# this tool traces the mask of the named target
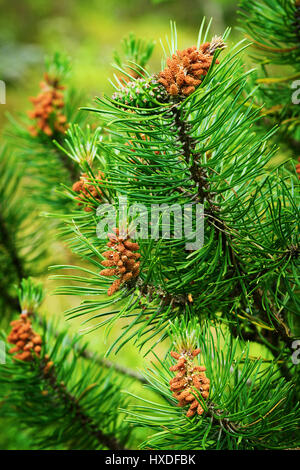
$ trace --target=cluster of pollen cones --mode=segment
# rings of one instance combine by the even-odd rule
[[[158,82],[164,86],[169,94],[174,96],[179,95],[187,96],[194,92],[197,87],[201,84],[203,77],[207,74],[212,62],[214,52],[218,49],[223,49],[225,45],[222,39],[215,36],[210,43],[208,42],[201,45],[198,50],[196,46],[193,46],[181,51],[177,51],[172,57],[167,59],[167,67],[160,73]]]
[[[44,80],[40,84],[41,91],[38,96],[29,98],[34,105],[34,109],[28,112],[28,116],[36,121],[34,125],[30,126],[29,130],[32,136],[37,136],[40,131],[51,137],[55,132],[63,133],[67,130],[67,125],[66,123],[67,119],[62,110],[64,106],[63,93],[61,92],[65,87],[59,84],[58,80],[50,78],[47,72],[44,76]]]
[[[93,211],[93,208],[87,205],[88,200],[92,200],[92,198],[99,203],[102,201],[102,192],[99,188],[98,185],[102,184],[102,180],[105,175],[99,170],[95,178],[94,184],[92,180],[85,172],[81,175],[79,180],[74,183],[72,187],[73,191],[79,194],[79,196],[75,198],[79,201],[78,206],[85,205],[84,209],[87,213]]]
[[[200,349],[196,349],[192,351],[180,354],[174,351],[171,352],[171,356],[178,361],[175,365],[170,367],[171,371],[177,372],[176,376],[170,380],[170,388],[173,393],[173,395],[178,401],[178,406],[183,407],[190,405],[186,415],[188,417],[194,416],[196,412],[200,416],[204,411],[198,398],[196,398],[197,394],[196,390],[199,391],[203,399],[207,399],[209,395],[210,381],[206,376],[205,372],[206,368],[202,366],[194,365],[193,362],[195,357],[200,353]]]
[[[106,258],[101,264],[106,267],[99,273],[104,276],[118,276],[118,279],[115,280],[108,290],[107,294],[110,296],[114,294],[119,289],[122,284],[131,280],[139,275],[140,263],[138,260],[141,255],[137,252],[140,248],[138,244],[131,241],[130,237],[126,234],[124,235],[120,234],[119,229],[115,229],[116,234],[109,234],[109,241],[106,245],[113,249],[102,253],[103,257]]]
[[[35,357],[39,358],[41,351],[43,342],[41,336],[33,330],[31,321],[28,313],[21,313],[20,318],[11,322],[12,329],[6,340],[15,346],[9,350],[9,353],[14,354],[14,358],[23,361],[28,362],[32,361]],[[43,371],[46,375],[53,366],[53,362],[49,360],[49,356],[45,354],[43,362]]]
[[[16,346],[12,348],[8,351],[13,354],[17,353],[14,358],[25,361],[29,361],[33,359],[33,355],[35,354],[39,357],[41,350],[42,340],[41,336],[37,334],[33,331],[31,322],[26,313],[22,313],[19,319],[11,322],[12,330],[7,338],[8,342]]]

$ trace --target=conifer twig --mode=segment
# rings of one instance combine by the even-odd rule
[[[115,437],[104,434],[93,421],[91,417],[87,415],[80,405],[77,399],[68,391],[63,383],[59,382],[55,374],[55,370],[53,367],[45,374],[44,372],[45,364],[41,362],[40,366],[41,370],[41,375],[46,382],[65,404],[70,411],[74,413],[74,419],[79,419],[82,425],[87,432],[91,434],[97,439],[100,444],[105,446],[110,450],[126,450],[125,448]]]
[[[227,246],[229,250],[229,256],[232,264],[238,272],[242,272],[245,274],[243,267],[239,264],[237,267],[237,262],[232,244],[232,238],[228,231],[224,222],[220,220],[216,212],[218,208],[213,204],[213,200],[206,177],[206,176],[197,163],[197,159],[195,155],[195,143],[189,134],[189,125],[182,119],[180,111],[177,105],[173,105],[172,110],[174,117],[175,123],[179,132],[180,141],[182,145],[183,154],[187,164],[190,165],[191,156],[193,158],[193,162],[190,168],[191,175],[197,187],[198,200],[203,204],[206,199],[210,206],[210,211],[205,214],[212,217],[215,221],[214,227],[221,233],[223,249],[224,253]],[[269,302],[269,306],[274,316],[279,321],[274,323],[274,327],[277,333],[288,348],[291,344],[291,339],[289,330],[277,313],[273,305]],[[254,291],[253,298],[258,309],[265,317],[265,312],[263,308],[262,295],[260,288]],[[208,221],[211,222],[210,217],[208,217]]]

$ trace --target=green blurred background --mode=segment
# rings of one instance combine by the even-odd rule
[[[5,126],[7,110],[15,116],[26,111],[31,107],[27,97],[38,94],[38,86],[44,71],[44,56],[57,51],[63,51],[71,57],[73,69],[71,83],[79,90],[83,91],[86,101],[83,106],[92,101],[94,96],[111,91],[111,86],[108,80],[114,74],[111,65],[114,51],[120,49],[120,41],[132,31],[140,38],[155,39],[156,45],[151,62],[151,70],[159,71],[161,54],[160,38],[164,39],[170,30],[169,24],[170,20],[176,21],[179,37],[179,47],[183,48],[195,44],[199,26],[203,17],[213,18],[212,34],[221,34],[227,26],[233,27],[230,41],[234,42],[241,39],[241,35],[234,27],[237,23],[237,1],[233,0],[91,0],[0,0],[0,79],[5,81],[7,89],[6,105],[0,105],[0,133]],[[78,303],[78,299],[49,295],[56,284],[45,275],[43,279],[49,294],[46,299],[43,309],[47,315],[57,317],[65,324],[63,312]],[[32,444],[23,433],[16,433],[16,423],[12,423],[0,421],[0,449],[32,448]],[[146,361],[133,345],[128,344],[117,358],[110,358],[134,369],[142,369]],[[104,354],[108,346],[119,333],[120,323],[105,342],[103,330],[84,338],[90,340],[90,348]],[[55,256],[55,262],[74,263],[74,258],[66,248],[56,241],[52,241],[51,249]],[[80,329],[79,322],[72,322],[67,324],[71,332]],[[140,393],[141,385],[137,383],[133,385],[135,393]],[[166,348],[162,345],[159,349],[162,355]]]
[[[107,78],[112,75],[111,63],[114,50],[118,48],[121,39],[132,31],[139,37],[155,39],[157,43],[152,61],[154,71],[159,69],[161,50],[159,40],[169,33],[169,19],[175,20],[180,32],[180,45],[187,46],[195,42],[199,26],[203,16],[214,19],[212,32],[216,34],[223,32],[226,26],[234,26],[236,22],[237,1],[233,0],[172,0],[92,0],[88,1],[80,0],[0,0],[0,78],[7,83],[7,105],[0,108],[0,124],[3,124],[5,110],[19,112],[28,107],[27,97],[37,92],[38,85],[43,69],[43,56],[58,50],[63,50],[72,57],[73,67],[72,82],[91,97],[107,90],[110,86]]]

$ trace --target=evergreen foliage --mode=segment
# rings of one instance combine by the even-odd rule
[[[204,449],[240,449],[277,449],[298,444],[294,432],[297,427],[297,407],[291,408],[288,402],[291,397],[291,384],[286,383],[283,378],[279,378],[273,365],[267,368],[262,358],[250,357],[249,344],[241,343],[236,339],[232,339],[228,331],[223,333],[219,328],[214,336],[207,325],[201,329],[195,320],[187,324],[177,319],[171,327],[171,339],[177,351],[184,342],[183,349],[188,350],[183,332],[188,335],[187,340],[193,348],[197,345],[201,350],[200,364],[205,366],[207,375],[210,379],[210,393],[208,403],[195,393],[197,400],[204,409],[203,415],[189,418],[178,408],[170,390],[169,381],[173,375],[169,370],[172,363],[170,358],[166,361],[160,361],[147,372],[148,387],[165,397],[166,403],[162,406],[139,397],[134,397],[141,401],[141,405],[137,404],[128,410],[128,420],[134,424],[152,428],[157,432],[142,444],[142,448],[161,449],[183,449],[187,450]]]
[[[38,220],[33,223],[32,220],[37,214],[36,208],[30,198],[24,201],[20,196],[22,189],[22,178],[24,166],[19,164],[15,155],[11,153],[7,148],[2,147],[0,150],[0,171],[1,175],[0,184],[0,258],[1,262],[0,277],[1,296],[0,298],[2,313],[11,313],[18,305],[17,300],[14,294],[15,286],[21,282],[23,278],[29,275],[39,275],[45,268],[46,247],[45,238],[47,231],[41,229],[41,222]]]
[[[118,410],[125,402],[120,390],[126,386],[124,380],[118,378],[114,372],[101,370],[91,361],[87,362],[81,359],[86,346],[79,344],[79,339],[76,335],[69,343],[66,332],[55,333],[55,325],[43,320],[41,325],[42,351],[28,362],[13,358],[9,353],[7,363],[1,366],[0,390],[2,403],[1,414],[20,423],[20,431],[29,431],[29,437],[34,443],[35,448],[104,449],[122,449],[130,439],[131,430],[129,425],[124,423]],[[19,291],[20,304],[24,316],[24,307],[31,306],[30,315],[36,316],[39,303],[42,299],[41,286],[36,286],[29,280],[24,280]],[[35,317],[31,323],[38,324]]]
[[[171,38],[167,42],[160,72],[151,73],[148,64],[154,46],[131,35],[122,42],[123,52],[115,54],[115,90],[111,96],[100,96],[77,115],[71,92],[55,95],[69,74],[69,62],[59,54],[47,61],[46,89],[44,84],[26,126],[12,120],[14,141],[20,161],[1,153],[1,232],[0,257],[9,261],[9,268],[0,272],[3,302],[18,310],[12,285],[19,283],[20,316],[3,335],[8,351],[6,364],[0,366],[0,418],[21,423],[34,448],[77,449],[282,449],[299,447],[299,378],[297,362],[291,360],[299,333],[299,196],[297,175],[292,164],[271,165],[277,149],[273,142],[277,131],[272,124],[266,132],[261,101],[271,108],[278,104],[273,95],[282,81],[259,80],[263,88],[253,87],[258,72],[244,69],[244,54],[249,51],[247,41],[232,45],[228,29],[221,38],[210,34],[210,25],[202,21],[196,46],[180,50],[175,24],[171,23]],[[25,238],[27,220],[31,220],[34,200],[54,223],[64,246],[68,246],[77,262],[52,265],[52,278],[61,281],[56,294],[78,296],[79,302],[65,313],[69,321],[81,316],[89,331],[96,330],[101,342],[116,324],[119,334],[109,347],[106,354],[117,353],[131,340],[141,355],[155,358],[143,376],[94,355],[84,344],[41,316],[38,309],[44,297],[43,287],[28,277],[45,254],[30,230]],[[243,25],[275,64],[279,57],[272,46],[289,48],[281,61],[297,68],[297,6],[291,1],[260,0],[244,6]],[[199,230],[198,221],[203,221],[204,243],[196,246],[186,230],[174,236],[176,216],[168,214],[169,208],[184,214],[181,222],[192,219],[192,230]],[[294,122],[285,129],[296,140],[295,124],[298,111],[287,100],[280,109],[280,130],[284,129],[286,116]],[[17,188],[22,174],[36,182],[34,192],[27,192],[28,207],[18,196]],[[115,233],[99,236],[100,225],[105,222],[108,208],[116,210]],[[130,388],[134,379],[145,384],[152,398],[143,389],[137,393]],[[50,111],[44,99],[50,88],[54,94]],[[156,353],[163,340],[168,350],[164,358]],[[159,205],[161,210],[153,220],[153,204]],[[278,24],[283,30],[279,41],[276,36]],[[270,38],[265,40],[266,23]],[[129,211],[134,203],[139,211]],[[148,222],[142,227],[141,215]]]

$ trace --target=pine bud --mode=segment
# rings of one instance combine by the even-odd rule
[[[141,108],[153,108],[157,107],[167,101],[168,101],[168,97],[166,92],[163,86],[154,78],[147,79],[141,78],[132,81],[123,87],[117,92],[113,94],[112,99],[116,101],[121,108],[123,105],[136,107]]]

